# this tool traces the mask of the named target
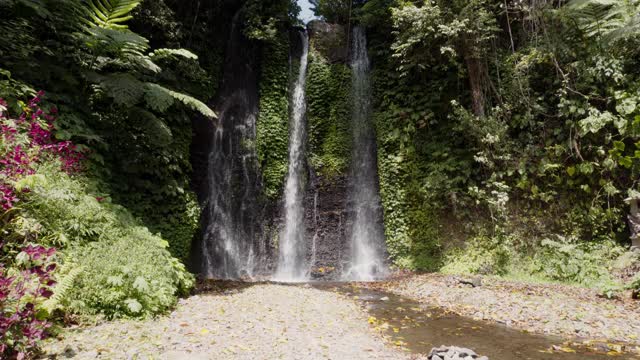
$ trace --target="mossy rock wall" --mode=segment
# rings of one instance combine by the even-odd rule
[[[418,270],[435,270],[440,266],[441,232],[441,209],[434,199],[439,196],[438,187],[445,179],[439,178],[442,170],[431,167],[432,162],[425,160],[448,150],[434,145],[438,143],[438,138],[426,138],[418,128],[424,119],[428,119],[430,115],[426,102],[430,94],[408,87],[406,81],[399,76],[384,58],[374,57],[375,68],[373,74],[374,98],[374,120],[376,131],[378,150],[378,163],[381,197],[384,210],[385,233],[388,251],[394,263],[400,267]]]
[[[312,41],[307,83],[308,119],[308,126],[309,162],[313,169],[320,175],[328,179],[342,175],[348,170],[351,141],[349,127],[351,112],[350,104],[351,70],[347,65],[340,63],[331,64],[321,53],[314,48],[315,41]]]
[[[332,24],[318,20],[313,20],[308,25],[308,31],[312,40],[312,47],[326,59],[331,63],[337,63],[348,64],[349,47],[348,44],[349,36],[344,26],[337,24]]]
[[[268,199],[275,200],[281,195],[288,164],[289,114],[289,94],[290,64],[289,57],[291,41],[287,32],[280,32],[274,41],[266,45],[263,51],[260,81],[260,109],[257,124],[256,148],[263,175],[263,193]]]
[[[342,27],[335,27],[337,34],[330,32],[311,32],[308,72],[307,77],[307,99],[308,162],[314,172],[329,178],[344,174],[348,167],[350,150],[349,122],[351,114],[350,102],[351,70],[345,62],[332,62],[326,54],[338,52],[331,49],[328,44],[333,43],[343,47],[346,40],[335,40],[346,36]],[[298,65],[296,56],[291,56],[293,43],[288,33],[282,31],[275,40],[264,47],[260,83],[260,111],[258,120],[256,146],[263,175],[263,192],[267,198],[274,200],[281,196],[288,165],[288,149],[290,106],[290,94],[293,80],[297,78]]]

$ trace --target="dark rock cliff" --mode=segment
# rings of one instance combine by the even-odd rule
[[[307,25],[309,33],[309,35],[313,40],[315,50],[319,52],[331,62],[334,63],[347,63],[349,50],[347,29],[343,26],[338,24],[332,24],[318,20],[313,20]]]

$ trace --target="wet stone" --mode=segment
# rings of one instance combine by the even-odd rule
[[[65,347],[65,348],[62,355],[66,358],[71,358],[75,357],[77,353],[76,352],[73,348],[73,347],[69,345]]]
[[[473,350],[465,348],[452,346],[440,346],[442,347],[432,349],[428,356],[428,360],[488,360],[488,358],[484,356],[480,356],[476,354]]]

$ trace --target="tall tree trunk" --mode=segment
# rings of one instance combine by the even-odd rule
[[[463,41],[463,55],[467,67],[472,99],[472,109],[474,114],[479,117],[485,117],[485,96],[482,83],[484,72],[483,65],[480,58],[473,49],[472,40],[467,37]]]

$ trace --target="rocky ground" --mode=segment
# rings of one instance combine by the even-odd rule
[[[230,284],[215,283],[201,284],[198,295],[181,300],[176,310],[167,316],[152,320],[106,322],[95,326],[70,328],[46,344],[44,358],[107,359],[385,359],[429,358],[425,349],[422,356],[410,355],[394,342],[392,336],[383,339],[384,331],[376,330],[374,318],[364,310],[364,305],[355,300],[360,297],[301,285],[293,286],[260,283]],[[352,288],[366,287],[411,298],[427,307],[433,306],[468,317],[501,324],[528,332],[561,336],[568,339],[578,337],[605,343],[612,353],[639,351],[633,346],[640,343],[640,302],[602,299],[595,291],[563,285],[537,285],[487,278],[479,279],[433,274],[419,275],[397,275],[387,282],[358,284]],[[429,354],[433,360],[448,354],[444,351]],[[457,343],[444,345],[469,346],[469,344]],[[561,345],[558,351],[566,350]]]
[[[232,290],[212,291],[181,300],[177,309],[168,316],[154,320],[108,322],[92,327],[71,329],[65,332],[63,337],[49,342],[45,347],[45,358],[106,359],[333,359],[404,359],[408,356],[384,344],[384,340],[371,330],[367,321],[367,316],[354,301],[338,294],[305,287],[268,284],[255,284]]]
[[[400,275],[387,282],[364,285],[411,298],[430,305],[444,308],[458,314],[476,319],[503,324],[512,327],[534,333],[626,342],[633,344],[640,344],[640,300],[611,300],[602,298],[593,290],[563,285],[538,285],[488,278],[478,279],[436,274],[423,275]]]

